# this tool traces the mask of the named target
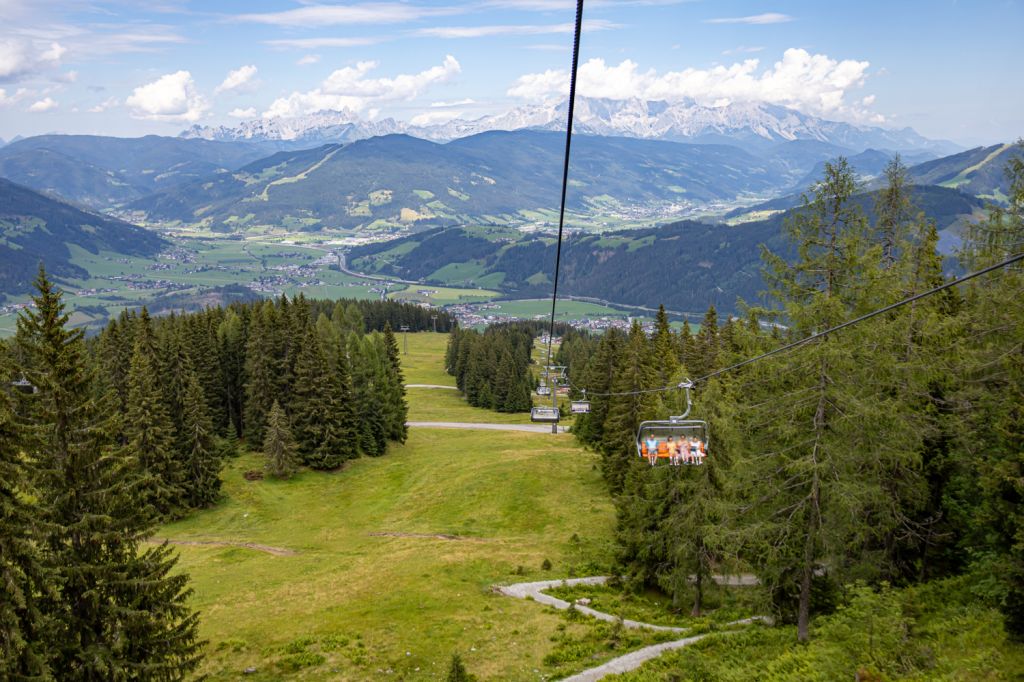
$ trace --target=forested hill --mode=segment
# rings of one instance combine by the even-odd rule
[[[567,295],[584,296],[620,303],[651,306],[661,302],[671,311],[702,312],[710,303],[723,310],[733,311],[738,297],[753,302],[764,288],[761,277],[761,244],[779,254],[790,256],[783,235],[783,224],[798,208],[763,219],[730,227],[686,220],[657,228],[572,237],[563,245],[559,291]],[[355,248],[350,253],[350,261],[356,269],[368,269],[409,279],[437,281],[451,263],[461,263],[488,278],[488,286],[496,286],[511,296],[550,296],[550,273],[554,263],[556,246],[550,237],[529,237],[515,241],[488,239],[472,230],[444,227],[396,241]],[[914,187],[911,195],[915,205],[944,229],[982,206],[982,201],[948,188]],[[876,193],[867,193],[852,200],[872,219]]]
[[[107,208],[178,184],[232,170],[266,155],[267,147],[252,143],[178,139],[153,135],[136,138],[123,138],[87,135],[41,135],[17,141],[0,150],[0,175],[36,190],[97,209]]]
[[[564,139],[560,133],[538,131],[488,132],[441,145],[402,135],[392,135],[297,152],[283,152],[214,178],[186,184],[135,202],[131,207],[155,221],[199,221],[221,230],[267,224],[287,224],[312,230],[321,227],[352,228],[379,220],[441,224],[476,221],[491,222],[521,219],[520,210],[558,209]],[[690,144],[581,135],[574,145],[573,187],[569,207],[575,211],[616,204],[645,206],[725,200],[747,193],[765,193],[788,187],[787,169],[776,161],[757,157],[733,146]]]
[[[21,293],[29,291],[40,261],[44,260],[49,272],[57,279],[89,276],[86,272],[72,262],[72,245],[93,253],[103,250],[128,255],[151,256],[159,252],[167,243],[159,236],[123,221],[85,212],[67,204],[49,198],[0,177],[0,292]]]

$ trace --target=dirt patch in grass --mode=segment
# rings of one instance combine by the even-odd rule
[[[186,540],[156,539],[151,542],[166,542],[173,545],[192,546],[229,547],[238,547],[267,553],[276,556],[293,556],[298,554],[297,551],[286,548],[271,546],[257,543],[245,542]]]

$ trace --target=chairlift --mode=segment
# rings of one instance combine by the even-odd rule
[[[560,418],[560,414],[558,409],[553,407],[533,407],[531,410],[531,422],[548,423],[558,423]]]
[[[636,437],[636,447],[638,456],[653,463],[665,462],[676,465],[683,464],[701,464],[708,453],[708,427],[706,422],[701,420],[686,419],[691,410],[692,405],[690,395],[691,382],[685,381],[679,386],[686,391],[686,411],[682,415],[670,416],[668,420],[651,420],[642,422],[639,426]],[[670,438],[677,448],[677,455],[673,457],[669,446]]]
[[[551,388],[544,385],[540,385],[536,390],[537,396],[551,396]]]
[[[11,386],[22,393],[33,394],[39,390],[23,376],[19,379],[11,382]]]
[[[590,403],[586,398],[586,391],[583,389],[581,399],[570,401],[570,413],[575,414],[585,414],[590,413],[591,409]]]

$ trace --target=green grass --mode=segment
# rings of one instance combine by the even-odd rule
[[[476,674],[493,679],[535,679],[561,619],[532,603],[494,595],[491,584],[548,576],[539,569],[544,559],[551,559],[555,577],[571,570],[594,570],[591,561],[605,559],[612,518],[611,505],[595,468],[595,456],[581,452],[570,439],[534,434],[413,429],[405,446],[392,446],[385,458],[357,460],[336,474],[305,472],[290,481],[246,481],[241,473],[261,465],[257,456],[249,454],[231,463],[225,475],[225,500],[216,508],[159,529],[158,535],[176,540],[251,542],[294,550],[294,556],[276,556],[240,547],[180,546],[181,567],[192,576],[193,605],[202,612],[201,633],[209,642],[203,671],[215,679],[234,679],[246,668],[255,667],[258,673],[246,679],[273,680],[302,666],[302,679],[365,679],[379,677],[390,668],[399,679],[435,679],[456,650]],[[466,539],[376,536],[371,533],[455,535]],[[514,574],[521,565],[526,578]]]
[[[498,292],[484,289],[474,289],[443,287],[428,285],[414,285],[403,291],[389,293],[388,299],[412,302],[427,302],[437,305],[443,305],[451,303],[467,303],[488,301],[498,296]],[[421,290],[434,292],[429,294],[420,294]]]
[[[455,378],[444,371],[443,360],[449,338],[448,334],[428,332],[406,334],[399,331],[396,336],[401,351],[401,363],[406,383],[415,384],[455,385]],[[406,347],[405,341],[408,337],[408,353],[404,352]]]
[[[980,603],[963,577],[912,588],[875,592],[861,588],[852,592],[849,603],[832,615],[816,618],[812,623],[810,643],[798,645],[794,626],[769,627],[753,626],[728,634],[716,634],[688,647],[664,655],[627,674],[607,678],[623,682],[649,682],[671,679],[688,680],[800,682],[853,679],[859,669],[869,674],[865,679],[920,681],[1018,680],[1024,673],[1024,647],[1008,643],[997,610]]]
[[[501,413],[470,406],[458,392],[442,389],[409,388],[407,392],[409,407],[408,420],[413,421],[439,421],[481,423],[525,424],[530,422],[530,413]]]

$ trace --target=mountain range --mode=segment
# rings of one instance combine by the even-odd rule
[[[272,149],[257,143],[230,143],[193,139],[183,139],[151,135],[137,138],[123,138],[87,135],[60,135],[50,134],[21,139],[0,147],[0,176],[55,197],[99,210],[130,201],[180,183],[228,171],[267,155]]]
[[[574,119],[574,132],[607,136],[617,136],[698,143],[737,144],[750,149],[767,147],[779,142],[799,140],[815,140],[858,151],[870,148],[904,151],[925,150],[938,156],[962,150],[952,142],[924,138],[910,128],[894,129],[830,121],[771,104],[738,102],[715,107],[702,105],[690,100],[671,102],[634,99],[619,100],[577,97]],[[245,121],[234,127],[193,126],[181,134],[182,138],[224,141],[272,141],[281,143],[283,148],[352,141],[387,134],[404,134],[434,141],[448,141],[490,131],[527,129],[564,130],[567,117],[567,101],[519,107],[504,113],[468,120],[459,118],[432,125],[416,125],[392,119],[365,120],[352,110],[324,111],[294,118],[262,118]]]
[[[282,225],[305,229],[368,227],[383,221],[391,225],[525,222],[533,211],[555,211],[559,204],[564,134],[546,131],[521,130],[483,133],[441,144],[403,135],[375,137],[346,144],[330,144],[315,149],[279,153],[227,173],[183,184],[131,203],[126,209],[151,222],[199,223],[220,230],[259,225]],[[652,216],[680,207],[734,200],[738,196],[767,196],[787,187],[791,177],[785,166],[730,145],[700,145],[651,140],[583,135],[574,139],[569,209],[594,215],[640,211]]]

